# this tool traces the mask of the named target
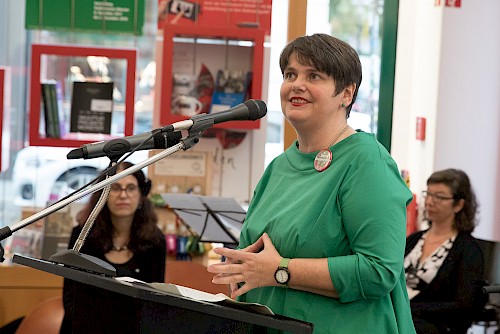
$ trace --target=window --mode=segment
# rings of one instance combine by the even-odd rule
[[[353,107],[348,121],[349,125],[356,129],[360,129],[366,132],[377,133],[378,129],[378,108],[380,84],[381,52],[382,37],[380,32],[383,10],[383,0],[321,0],[308,2],[307,15],[307,34],[320,33],[330,34],[350,44],[359,54],[363,70],[363,78],[356,101]]]
[[[390,139],[392,112],[393,81],[381,88],[380,80],[385,60],[386,70],[385,77],[394,78],[394,72],[388,66],[394,60],[390,53],[395,47],[395,32],[390,29],[383,31],[389,22],[394,23],[397,19],[397,6],[390,0],[316,0],[307,2],[307,17],[306,34],[325,33],[335,36],[347,42],[355,48],[359,54],[363,69],[363,80],[359,90],[356,102],[353,107],[348,122],[353,128],[377,134],[380,141],[389,149]],[[287,16],[282,13],[288,13],[288,1],[273,1],[273,7],[271,49],[269,76],[266,158],[266,165],[277,155],[281,153],[283,144],[283,118],[279,98],[279,90],[282,79],[278,61],[280,52],[286,44],[287,30]],[[382,57],[384,37],[386,41],[387,56]],[[384,13],[384,9],[395,7],[396,11],[389,13]],[[276,136],[282,136],[279,145],[276,140]],[[380,103],[385,102],[379,115]]]

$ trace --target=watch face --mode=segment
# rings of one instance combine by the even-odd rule
[[[283,284],[287,283],[289,279],[289,274],[287,270],[283,269],[278,269],[275,274],[275,278],[278,283]]]

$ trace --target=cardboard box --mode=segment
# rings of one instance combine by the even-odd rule
[[[213,156],[210,152],[196,151],[179,151],[149,166],[148,167],[148,175],[152,182],[152,187],[151,194],[178,193],[192,193],[198,195],[207,195],[211,193]],[[157,154],[160,150],[151,150],[150,156]]]
[[[170,209],[165,207],[156,207],[155,205],[154,209],[156,214],[157,214],[158,218],[157,226],[161,229],[164,234],[170,233],[175,234],[177,234],[177,230],[176,217],[177,217],[173,210]]]

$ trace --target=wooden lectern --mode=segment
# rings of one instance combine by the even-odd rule
[[[137,333],[152,334],[177,333],[262,333],[278,331],[283,331],[293,333],[312,333],[313,325],[309,323],[277,315],[265,315],[217,303],[204,302],[181,296],[159,291],[145,285],[119,282],[113,278],[63,266],[49,261],[35,259],[15,254],[12,262],[30,267],[75,281],[74,298],[73,333]]]

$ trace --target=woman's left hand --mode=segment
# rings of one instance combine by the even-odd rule
[[[255,243],[243,249],[239,250],[224,248],[215,248],[214,252],[222,256],[226,257],[226,262],[215,264],[208,267],[208,271],[217,274],[213,279],[213,283],[218,284],[229,284],[231,287],[231,298],[235,298],[257,287],[272,286],[277,286],[274,276],[274,274],[282,258],[277,251],[267,233],[264,233]]]

